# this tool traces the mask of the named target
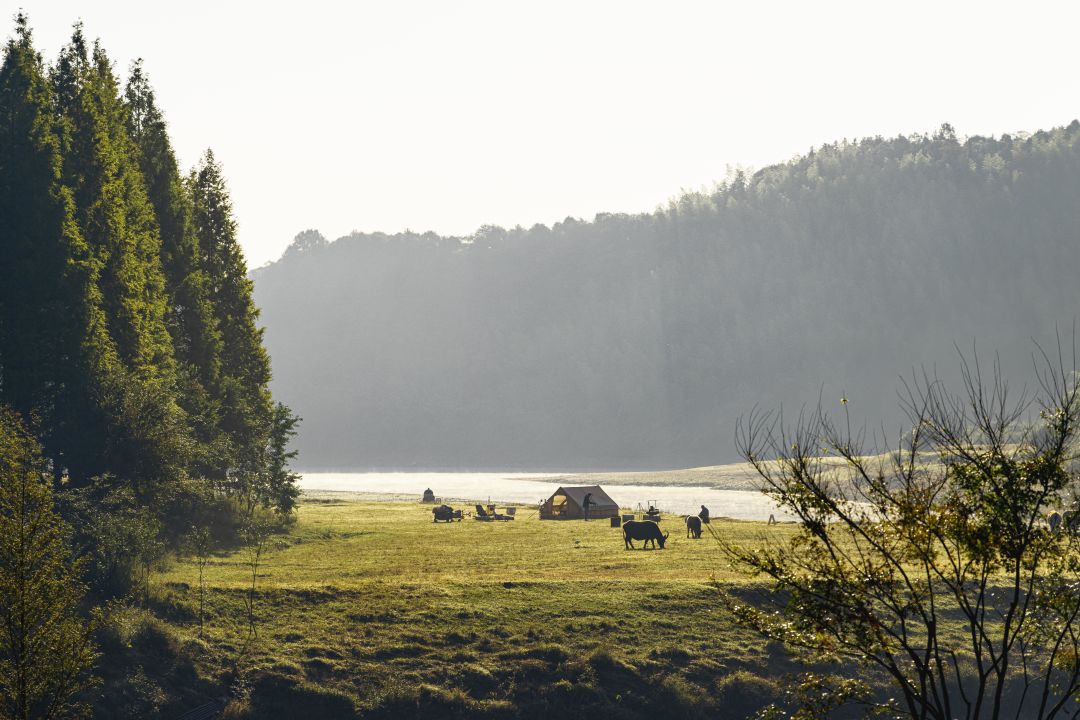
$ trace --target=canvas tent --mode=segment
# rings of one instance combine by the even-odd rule
[[[619,516],[619,505],[608,496],[599,485],[576,487],[559,487],[552,496],[541,505],[539,516],[541,520],[558,519],[584,519],[583,507],[585,496],[591,493],[589,515],[590,519],[602,519]]]

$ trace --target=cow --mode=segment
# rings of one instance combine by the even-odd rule
[[[664,549],[668,533],[662,533],[657,522],[647,520],[639,521],[630,520],[623,524],[625,550],[635,549],[632,540],[643,540],[643,550],[651,540],[655,548],[659,542],[659,548]]]
[[[685,517],[685,522],[687,529],[687,538],[700,539],[702,531],[702,518],[693,515]]]

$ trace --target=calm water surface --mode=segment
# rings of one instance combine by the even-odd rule
[[[418,501],[425,489],[431,488],[437,497],[447,500],[463,501],[468,500],[538,504],[548,497],[561,483],[551,481],[554,475],[514,473],[489,473],[422,472],[418,473],[304,473],[299,484],[302,489],[310,491],[343,491],[377,493],[399,493],[415,495]],[[603,484],[605,491],[622,507],[635,508],[653,503],[663,511],[678,514],[696,514],[702,504],[707,506],[713,516],[752,520],[766,520],[773,513],[777,520],[793,519],[779,511],[766,496],[754,491],[722,490],[701,487],[637,486]]]

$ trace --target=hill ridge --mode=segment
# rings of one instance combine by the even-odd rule
[[[274,390],[307,420],[298,443],[304,467],[683,467],[736,461],[731,441],[735,418],[756,405],[795,407],[846,394],[856,421],[885,422],[890,433],[903,425],[895,410],[896,379],[921,366],[954,366],[955,345],[999,353],[1007,371],[1023,379],[1034,338],[1052,342],[1056,328],[1071,328],[1080,300],[1074,279],[1080,269],[1080,122],[1023,136],[957,138],[948,125],[932,135],[838,142],[749,175],[738,172],[711,192],[685,193],[651,214],[600,213],[593,219],[509,229],[485,226],[468,238],[412,233],[354,233],[332,243],[304,232],[280,260],[253,273],[275,371]]]

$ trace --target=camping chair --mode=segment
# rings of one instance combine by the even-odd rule
[[[494,519],[492,515],[487,512],[482,505],[478,503],[475,505],[476,513],[474,517],[477,520],[486,521],[490,521]]]

